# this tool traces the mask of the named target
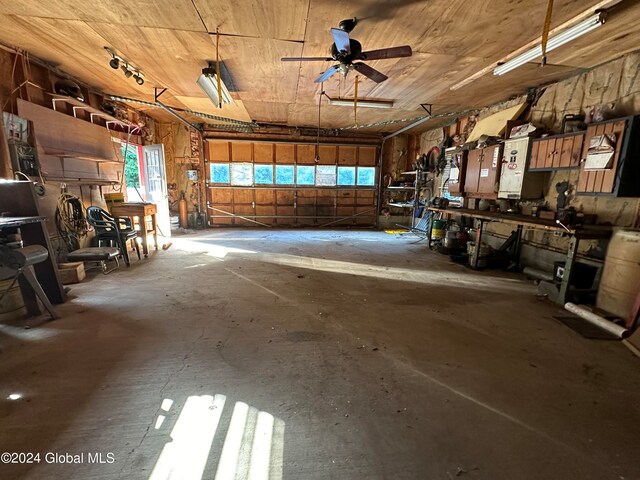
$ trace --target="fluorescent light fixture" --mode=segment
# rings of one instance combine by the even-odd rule
[[[224,104],[228,104],[232,103],[232,99],[225,85],[221,79],[221,88],[222,98],[219,100],[218,91],[218,82],[216,69],[212,67],[208,67],[203,69],[201,74],[197,81],[197,83],[216,107],[220,105],[220,103]]]
[[[362,100],[358,99],[357,104],[358,107],[373,108],[392,108],[394,104],[394,101],[380,100]],[[329,104],[337,106],[347,106],[354,107],[354,98],[329,98]]]
[[[601,12],[585,20],[550,38],[547,44],[547,53],[597,28],[605,23],[605,14]],[[542,47],[539,45],[535,47],[495,68],[494,75],[503,75],[526,63],[530,62],[542,56]]]

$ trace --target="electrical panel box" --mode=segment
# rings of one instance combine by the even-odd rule
[[[504,152],[503,156],[499,187],[498,198],[507,199],[538,199],[543,197],[543,192],[546,175],[542,172],[534,172],[528,171],[528,164],[530,160],[530,153],[532,142],[530,137],[521,138],[506,140],[504,144]]]
[[[458,150],[456,147],[445,150],[445,156],[447,163],[448,174],[446,177],[447,189],[450,194],[456,195],[461,195],[464,191],[465,172],[467,157],[467,151]]]
[[[23,143],[28,143],[28,121],[22,118],[8,112],[3,112],[3,122],[5,130],[5,133],[7,140]]]

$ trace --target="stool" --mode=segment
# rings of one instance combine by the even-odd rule
[[[69,253],[66,258],[70,261],[89,262],[93,261],[100,262],[102,272],[106,275],[119,267],[118,257],[120,253],[119,249],[114,247],[89,247],[87,248],[82,248]],[[115,260],[116,266],[108,270],[107,264],[108,260]]]
[[[4,247],[0,248],[0,265],[15,271],[15,275],[13,281],[7,291],[11,288],[16,280],[19,283],[28,312],[32,315],[36,315],[40,314],[40,310],[37,304],[36,297],[40,300],[53,319],[61,318],[50,302],[37,279],[34,273],[33,265],[42,262],[48,258],[48,250],[44,247],[40,245],[31,245],[23,248],[12,248]]]

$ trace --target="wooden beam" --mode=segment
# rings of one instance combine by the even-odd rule
[[[3,115],[0,115],[0,178],[11,179],[13,175],[13,170],[12,170],[10,154],[8,146],[8,142],[4,128]]]

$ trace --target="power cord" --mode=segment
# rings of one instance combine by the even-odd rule
[[[57,230],[67,247],[69,252],[76,250],[80,248],[80,240],[86,236],[88,231],[88,225],[86,219],[82,202],[79,198],[69,193],[64,192],[58,197],[55,215],[55,222]]]

